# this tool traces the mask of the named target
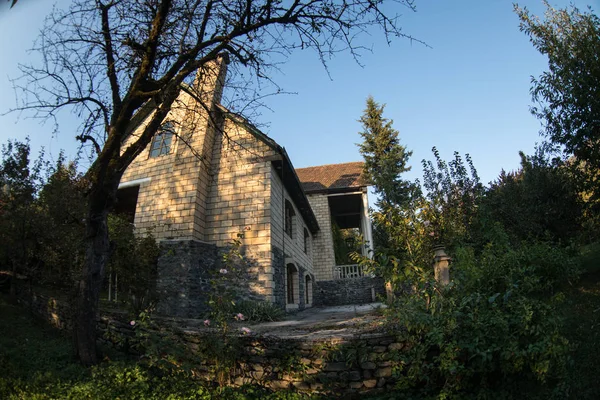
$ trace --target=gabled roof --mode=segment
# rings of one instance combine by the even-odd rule
[[[295,169],[303,188],[306,193],[330,192],[341,192],[349,190],[362,188],[368,185],[362,174],[364,162],[348,162],[350,163],[333,164],[304,168]]]

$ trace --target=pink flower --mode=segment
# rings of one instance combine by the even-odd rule
[[[219,273],[223,274],[227,274],[228,271],[225,269],[221,269],[220,268]]]
[[[246,327],[242,327],[241,330],[244,335],[252,333],[251,332],[251,330],[250,329]]]
[[[131,321],[130,322],[130,326],[135,326],[136,322],[133,320]]]
[[[204,320],[204,326],[210,326],[210,320],[208,319],[206,320]]]
[[[241,313],[239,313],[235,315],[235,319],[239,321],[243,321],[245,318],[243,314]]]

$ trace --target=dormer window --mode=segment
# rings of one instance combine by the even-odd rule
[[[160,130],[154,137],[151,145],[150,154],[150,158],[159,157],[157,156],[166,155],[170,153],[171,146],[174,133],[174,126],[172,122],[166,122],[161,126]]]

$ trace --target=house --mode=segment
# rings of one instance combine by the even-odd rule
[[[336,266],[332,227],[344,232],[348,243],[355,245],[358,231],[371,244],[371,232],[365,183],[360,178],[362,162],[295,169],[284,148],[241,117],[219,105],[227,67],[226,59],[221,59],[206,70],[199,72],[193,87],[184,88],[172,110],[150,144],[126,170],[119,185],[117,211],[128,215],[138,230],[151,229],[162,246],[158,266],[157,288],[160,298],[157,311],[166,315],[196,317],[204,310],[210,277],[219,267],[223,252],[232,241],[239,238],[248,265],[239,289],[244,298],[271,302],[287,310],[303,309],[314,305],[372,301],[375,291],[382,294],[383,284],[376,278],[365,276],[359,266]],[[144,126],[144,115],[140,113],[137,126]],[[130,137],[136,137],[135,128]]]

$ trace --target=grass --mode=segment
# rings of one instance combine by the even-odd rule
[[[0,297],[0,376],[21,379],[30,380],[39,375],[54,374],[59,380],[68,377],[80,377],[86,374],[85,369],[74,363],[72,347],[70,341],[58,331],[43,323],[33,318],[22,308],[8,303],[4,298]]]

